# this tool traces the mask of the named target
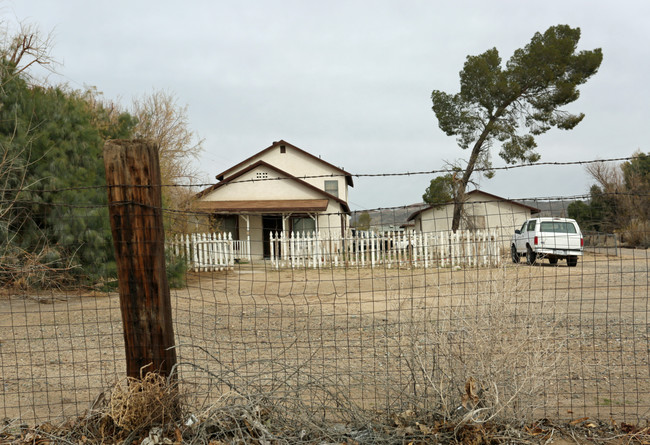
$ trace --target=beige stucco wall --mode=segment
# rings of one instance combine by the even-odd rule
[[[330,200],[326,212],[319,215],[318,218],[318,229],[322,236],[330,236],[328,234],[341,235],[342,231],[342,211],[341,206],[338,202]],[[347,215],[343,215],[343,219],[347,222]]]
[[[473,217],[480,227],[477,228],[496,229],[502,241],[507,245],[510,240],[515,229],[520,227],[523,222],[531,216],[530,209],[510,202],[488,201],[485,196],[470,196],[465,205],[465,212],[468,217]],[[415,230],[425,232],[445,231],[450,230],[453,217],[453,205],[446,205],[424,211],[415,218]],[[468,229],[464,221],[461,225],[461,229]]]
[[[224,185],[202,197],[200,201],[219,201],[250,200],[261,199],[265,200],[288,199],[323,199],[322,194],[292,180],[280,175],[275,171],[266,167],[261,166],[243,175],[232,182]],[[264,173],[268,175],[268,179],[262,180],[257,178],[257,173]]]
[[[324,191],[324,184],[326,180],[336,180],[338,183],[339,198],[347,202],[348,198],[348,192],[345,177],[340,175],[341,173],[316,159],[302,152],[293,149],[289,146],[286,146],[286,153],[281,153],[280,146],[278,145],[262,154],[251,159],[245,164],[241,166],[236,170],[229,171],[228,174],[230,176],[261,160],[311,184]]]

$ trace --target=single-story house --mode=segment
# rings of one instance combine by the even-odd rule
[[[509,241],[515,229],[520,227],[526,219],[541,211],[537,208],[479,190],[474,190],[467,193],[460,225],[460,230],[479,230],[486,229],[497,230],[499,237],[505,241]],[[426,207],[411,214],[406,220],[414,224],[413,229],[417,232],[435,232],[451,230],[454,206],[453,201],[445,204]]]
[[[261,259],[270,256],[270,236],[282,233],[288,236],[292,233],[310,233],[318,230],[324,237],[330,233],[343,234],[347,230],[350,211],[347,201],[349,188],[353,186],[352,175],[341,168],[335,166],[287,142],[280,140],[250,157],[217,175],[217,183],[196,194],[193,206],[194,210],[209,214],[218,226],[219,231],[232,233],[233,239],[247,241],[251,259]]]

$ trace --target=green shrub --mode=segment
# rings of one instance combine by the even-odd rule
[[[168,283],[170,288],[183,288],[186,284],[187,262],[185,258],[186,257],[174,255],[168,250],[166,252],[166,268]]]

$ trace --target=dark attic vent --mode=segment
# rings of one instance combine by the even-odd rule
[[[280,148],[280,152],[282,153],[286,153],[286,147],[285,145],[281,145]]]

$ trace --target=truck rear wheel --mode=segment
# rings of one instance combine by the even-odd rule
[[[514,244],[511,247],[511,254],[512,262],[516,264],[520,262],[520,257],[518,253]]]
[[[536,260],[537,256],[536,252],[535,252],[529,247],[527,247],[527,251],[526,255],[527,263],[530,265],[534,264]]]
[[[568,267],[576,267],[578,262],[578,257],[574,256],[567,258],[567,263]]]

